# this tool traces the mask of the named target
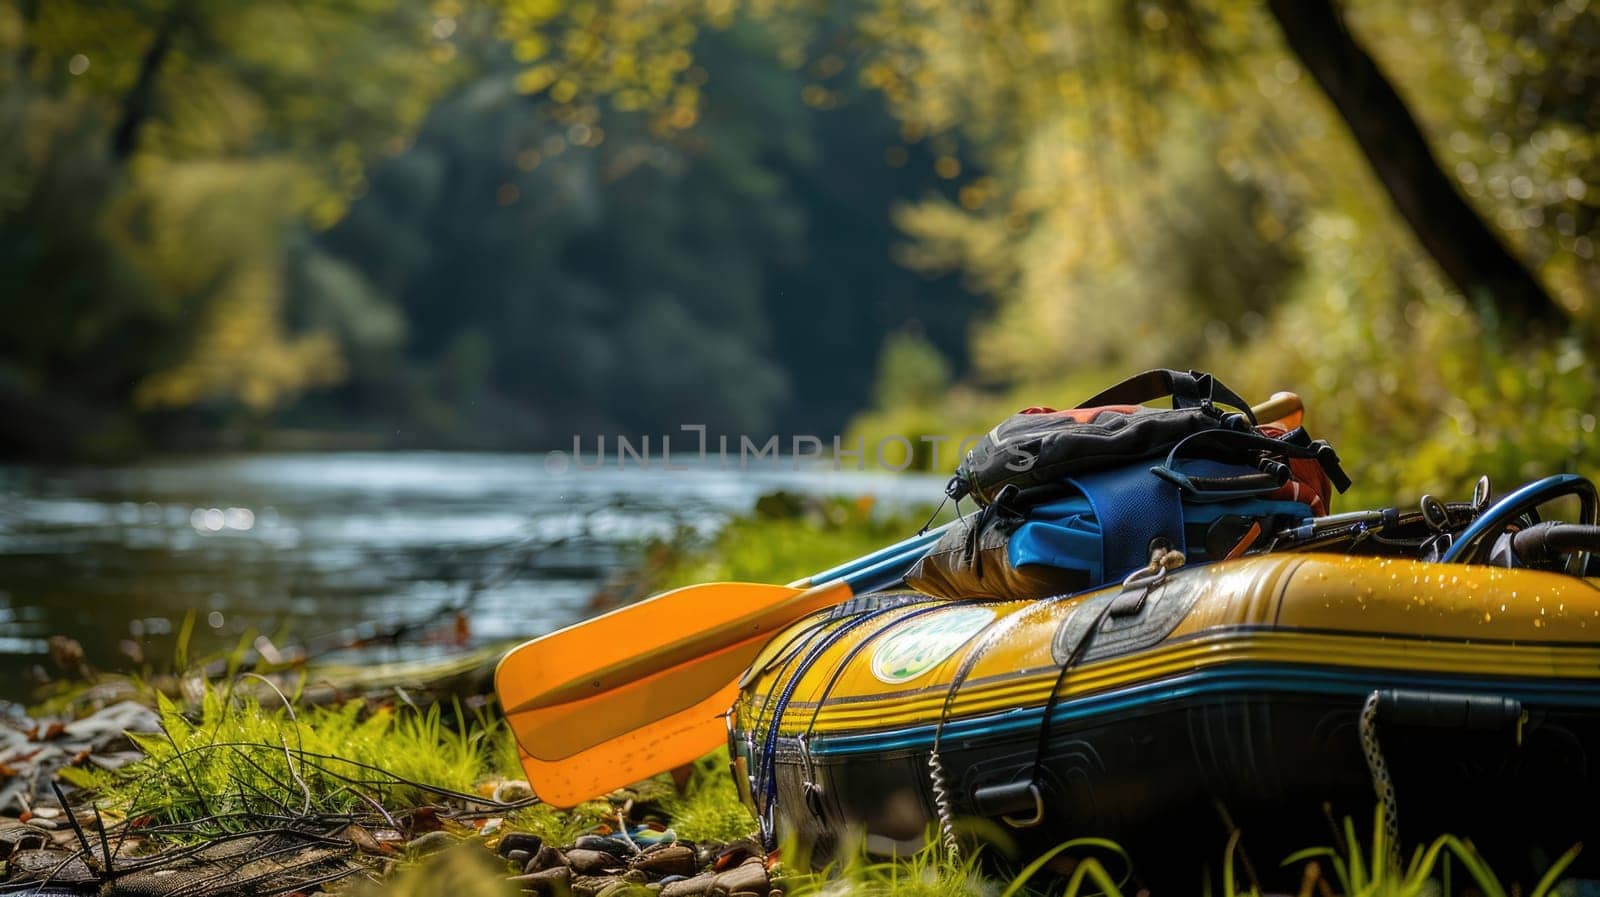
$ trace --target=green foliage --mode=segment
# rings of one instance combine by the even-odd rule
[[[1206,366],[1257,395],[1288,387],[1307,396],[1313,428],[1338,440],[1367,502],[1460,488],[1481,470],[1504,482],[1592,463],[1600,186],[1600,18],[1578,0],[1535,11],[1511,0],[1339,4],[1354,31],[1416,112],[1442,169],[1573,316],[1569,332],[1518,345],[1482,298],[1456,296],[1387,199],[1337,113],[1282,41],[1261,1],[957,5],[875,0],[821,6],[777,0],[339,1],[306,8],[264,0],[143,0],[129,4],[13,2],[0,7],[0,126],[23,137],[0,147],[0,300],[0,397],[22,410],[4,434],[17,444],[129,443],[128,422],[235,429],[287,407],[286,424],[353,428],[434,444],[554,446],[577,432],[673,432],[684,422],[727,432],[839,427],[875,439],[978,431],[1019,404],[1064,404],[1137,367]],[[955,459],[918,444],[915,463],[949,469]]]
[[[907,405],[924,405],[936,400],[949,388],[951,376],[950,365],[933,345],[918,332],[906,331],[890,335],[882,348],[873,399],[878,408],[892,408]]]
[[[859,82],[883,94],[909,148],[924,148],[957,189],[901,206],[897,222],[913,240],[896,257],[929,275],[957,274],[996,303],[972,332],[973,376],[943,390],[944,374],[897,337],[881,355],[874,404],[850,429],[866,438],[977,433],[1019,405],[1068,403],[1133,370],[1159,365],[1209,367],[1255,395],[1290,388],[1306,395],[1312,427],[1338,442],[1361,488],[1346,501],[1382,504],[1428,491],[1458,492],[1483,471],[1505,485],[1552,470],[1593,467],[1593,407],[1600,385],[1588,361],[1600,323],[1592,304],[1600,284],[1597,148],[1600,20],[1579,1],[1535,13],[1514,2],[1341,3],[1357,37],[1371,51],[1419,117],[1443,169],[1574,317],[1569,333],[1515,345],[1489,305],[1454,294],[1390,203],[1337,113],[1285,45],[1261,2],[998,4],[980,10],[902,0],[868,0],[819,14],[803,4],[683,2],[650,5],[649,15],[689,30],[725,27],[743,10],[769,28],[848,31],[856,37]],[[506,2],[522,33],[543,32],[532,70],[579,108],[623,94],[672,116],[698,46],[659,47],[621,24],[638,4],[631,0],[565,5]],[[605,35],[600,56],[582,55],[583,42],[563,39],[576,20]],[[918,447],[917,465],[950,468],[955,458]],[[593,76],[599,59],[640,61]],[[631,94],[630,78],[648,69],[651,88]]]
[[[862,404],[885,332],[920,319],[943,355],[961,363],[972,302],[954,281],[930,282],[892,263],[891,206],[943,186],[918,153],[886,159],[898,126],[836,48],[841,33],[713,5],[688,13],[669,4],[600,5],[440,0],[336,0],[304,7],[267,0],[147,0],[126,4],[0,3],[0,126],[28,137],[0,147],[0,310],[13,325],[0,334],[0,398],[22,410],[3,442],[41,452],[129,448],[139,433],[168,444],[245,438],[267,424],[364,431],[373,440],[465,446],[567,447],[573,433],[677,433],[679,424],[705,423],[713,432],[834,431]],[[829,48],[810,72],[797,70],[807,40]],[[556,59],[571,70],[546,80]]]
[[[661,567],[650,574],[660,590],[699,582],[730,581],[786,583],[864,555],[916,533],[927,514],[888,514],[877,511],[871,499],[809,499],[786,493],[776,493],[762,498],[755,513],[730,520],[707,542],[702,543],[686,533],[668,551],[652,553],[664,556]]]
[[[901,223],[916,240],[904,257],[926,271],[959,271],[997,298],[996,312],[973,332],[976,377],[937,400],[878,406],[853,426],[869,439],[902,431],[977,433],[1020,406],[1070,404],[1134,370],[1155,366],[1204,367],[1253,397],[1288,388],[1307,398],[1309,427],[1336,442],[1358,486],[1343,507],[1410,501],[1422,492],[1463,495],[1481,472],[1505,487],[1561,469],[1593,472],[1600,458],[1593,435],[1600,381],[1590,360],[1600,319],[1591,305],[1600,277],[1596,253],[1595,56],[1600,20],[1577,4],[1534,15],[1514,3],[1342,4],[1356,30],[1417,110],[1445,170],[1574,315],[1570,333],[1514,344],[1492,310],[1451,292],[1388,201],[1335,113],[1283,45],[1260,3],[1019,5],[984,15],[886,1],[865,22],[877,42],[865,71],[915,131],[964,137],[990,174],[963,187],[959,202],[932,200],[902,210]]]
[[[924,168],[892,168],[881,158],[896,129],[874,96],[844,85],[825,112],[799,103],[808,79],[780,62],[785,49],[774,32],[743,19],[695,38],[694,127],[657,129],[650,111],[629,105],[566,103],[518,91],[526,73],[495,45],[462,43],[484,68],[464,89],[439,103],[409,150],[372,171],[372,188],[344,222],[308,246],[292,318],[323,323],[342,335],[354,364],[346,387],[301,411],[304,421],[353,409],[374,428],[394,418],[418,420],[421,439],[462,445],[489,441],[570,449],[574,434],[673,434],[676,448],[686,443],[681,424],[705,424],[712,433],[763,435],[782,425],[827,434],[859,407],[871,381],[885,326],[927,317],[941,351],[961,361],[970,298],[953,283],[931,283],[891,262],[890,205],[921,194],[938,178]],[[366,304],[340,301],[354,287],[408,322],[407,339],[358,349],[359,322],[372,314]]]
[[[344,376],[346,360],[331,333],[291,328],[284,316],[284,253],[288,237],[307,223],[331,224],[365,188],[364,163],[414,126],[449,76],[428,58],[426,3],[347,0],[304,7],[267,0],[147,0],[118,4],[31,1],[0,4],[0,128],[24,137],[0,149],[0,293],[0,399],[21,409],[8,445],[58,452],[126,449],[134,438],[129,422],[198,407],[255,417]]]

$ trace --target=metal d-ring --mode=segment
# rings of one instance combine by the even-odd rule
[[[1038,825],[1044,820],[1044,805],[1041,791],[1036,783],[1030,783],[1029,788],[1034,800],[1034,815],[1028,819],[1019,819],[1011,815],[1002,815],[1002,820],[1008,825],[1014,828],[1030,828]]]

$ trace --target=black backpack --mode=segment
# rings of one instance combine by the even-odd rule
[[[1144,565],[1156,543],[1182,551],[1197,563],[1243,552],[1270,528],[1325,512],[1331,486],[1342,492],[1350,485],[1331,446],[1298,428],[1288,431],[1258,427],[1248,403],[1207,373],[1157,369],[1131,377],[1071,409],[1030,408],[1011,416],[987,433],[963,459],[945,491],[953,500],[971,496],[983,510],[956,523],[907,576],[908,583],[927,593],[951,597],[1042,597],[1111,582]],[[1171,396],[1172,408],[1147,408],[1142,404]]]

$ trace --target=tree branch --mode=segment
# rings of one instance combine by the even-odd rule
[[[1346,24],[1333,0],[1267,0],[1267,7],[1278,24],[1290,48],[1314,78],[1344,120],[1396,208],[1448,279],[1471,301],[1491,307],[1501,321],[1526,333],[1562,323],[1566,314],[1527,267],[1515,257],[1488,223],[1470,206],[1440,166],[1413,114]]]
[[[151,42],[142,55],[136,80],[122,99],[120,118],[112,134],[111,151],[113,158],[119,162],[125,162],[137,148],[140,132],[154,112],[155,90],[162,68],[170,53],[175,33],[179,29],[184,2],[176,2],[164,17]]]

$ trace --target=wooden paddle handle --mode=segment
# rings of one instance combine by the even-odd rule
[[[1286,429],[1293,429],[1300,425],[1303,418],[1304,408],[1302,400],[1295,392],[1281,391],[1274,394],[1265,402],[1255,406],[1251,410],[1258,422],[1262,424],[1276,423],[1282,425]]]

